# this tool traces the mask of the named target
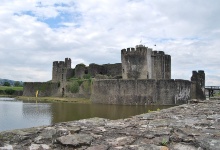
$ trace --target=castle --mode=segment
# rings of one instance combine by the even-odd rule
[[[74,76],[78,78],[82,78],[86,74],[90,74],[93,78],[98,74],[100,74],[114,77],[117,76],[121,76],[122,79],[171,79],[171,56],[166,54],[162,51],[154,51],[150,48],[148,48],[143,45],[137,45],[136,48],[129,48],[121,50],[121,59],[122,63],[112,64],[96,65],[98,64],[91,64],[87,67],[83,64],[78,64],[73,70],[71,67],[71,58],[65,58],[65,61],[53,61],[52,81],[54,82],[61,81],[65,81],[69,78]]]
[[[190,82],[189,80],[171,79],[171,56],[166,54],[162,51],[154,51],[150,48],[146,47],[143,45],[138,45],[134,48],[121,49],[121,63],[100,65],[96,64],[90,64],[88,67],[83,64],[78,64],[75,68],[71,68],[71,58],[65,58],[65,61],[53,61],[52,80],[48,83],[24,83],[24,95],[27,96],[33,95],[36,90],[43,89],[48,89],[46,90],[41,90],[39,96],[65,96],[82,97],[86,95],[95,103],[116,104],[123,104],[127,105],[140,104],[140,105],[147,104],[179,104],[186,103],[191,98],[197,98],[204,99],[205,74],[204,71],[193,71],[193,75]],[[68,79],[73,78],[84,78],[85,75],[89,75],[93,78],[91,88],[85,92],[85,88],[82,84],[78,92],[72,94],[70,90],[66,90],[69,83]],[[101,79],[95,77],[99,75],[107,76],[109,78]]]

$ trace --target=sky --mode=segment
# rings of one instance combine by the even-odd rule
[[[121,62],[121,49],[135,46],[141,43],[154,50],[164,51],[167,54],[171,55],[172,61],[172,70],[171,74],[173,79],[183,79],[190,80],[193,70],[204,70],[206,75],[206,85],[220,85],[220,14],[220,0],[118,0],[9,0],[1,0],[0,9],[0,78],[28,82],[44,82],[52,79],[52,65],[53,61],[63,61],[67,57],[72,59],[72,68],[81,63],[88,65],[92,63],[100,64],[115,63]]]

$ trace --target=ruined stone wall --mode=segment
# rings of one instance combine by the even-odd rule
[[[74,76],[75,74],[75,70],[73,69],[66,69],[66,78],[65,76],[66,80],[65,81]]]
[[[75,77],[78,78],[82,78],[85,73],[86,73],[87,69],[87,67],[83,64],[77,64],[75,68]]]
[[[191,82],[187,80],[182,80],[178,79],[178,81],[176,78],[175,83],[176,88],[175,97],[175,104],[183,104],[187,102],[188,102],[189,99],[191,99]]]
[[[158,80],[150,79],[146,80],[142,79],[138,80],[94,80],[93,82],[92,89],[93,89],[91,97],[92,102],[97,103],[111,104],[138,105],[149,105],[153,104],[166,105],[171,105],[183,103],[187,103],[187,102],[190,98],[190,87],[191,83],[190,81],[182,80]]]
[[[115,64],[106,64],[102,65],[104,69],[105,72],[106,70],[106,75],[114,77],[117,76],[121,76],[122,74],[122,64],[121,63],[117,63]]]
[[[34,97],[36,96],[36,92],[38,89],[38,95],[39,97],[56,96],[61,96],[60,93],[59,89],[60,85],[60,83],[54,82],[25,82],[24,85],[23,92],[23,96],[27,96]]]
[[[111,64],[106,64],[102,65],[94,64],[95,63],[91,64],[87,67],[84,65],[80,64],[76,65],[75,72],[75,77],[80,78],[82,78],[85,74],[89,74],[92,76],[90,77],[94,77],[98,74],[110,76],[114,77],[115,76],[121,76],[122,73],[121,72],[122,68],[121,63]]]
[[[91,64],[90,64],[88,68],[88,73],[93,77],[95,77],[96,74],[102,74],[103,73],[102,66],[97,64],[93,64],[95,63]]]
[[[193,97],[192,98],[198,99],[202,99],[202,100],[206,99],[205,94],[205,74],[203,70],[199,70],[197,73],[197,71],[193,71],[192,74],[191,81],[194,82],[194,86],[193,84],[191,88],[194,90],[194,94],[192,94]]]

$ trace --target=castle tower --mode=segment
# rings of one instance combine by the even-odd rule
[[[165,79],[171,79],[171,56],[169,55],[165,55],[165,63],[164,61],[165,69]]]
[[[69,58],[65,58],[65,61],[55,61],[53,62],[52,77],[52,81],[55,82],[61,81],[62,82],[67,80],[67,78],[71,77],[73,75],[73,71],[72,70],[74,69],[71,69],[71,59]]]
[[[162,51],[154,51],[153,52],[151,48],[148,48],[143,45],[137,45],[136,48],[132,48],[122,49],[121,51],[122,71],[122,78],[125,79],[171,79],[171,56],[169,55],[164,55],[166,54]]]
[[[153,78],[156,79],[171,79],[171,57],[170,55],[166,55],[163,51],[154,51],[152,52],[152,56],[153,72]]]
[[[164,65],[164,52],[162,51],[153,51],[152,56],[154,58],[152,63],[153,65],[154,70],[153,74],[153,78],[156,79],[164,79],[164,68],[165,70]]]
[[[65,58],[65,65],[67,69],[70,69],[71,67],[71,59],[69,58]]]
[[[137,45],[136,48],[137,49],[133,48],[122,49],[121,52],[122,70],[122,78],[125,79],[148,79],[152,78],[152,72],[151,55],[152,51],[153,50],[149,49],[143,45]]]

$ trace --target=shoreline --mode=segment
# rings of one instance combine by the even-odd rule
[[[198,100],[191,100],[189,104],[185,104],[154,112],[147,113],[124,119],[112,120],[100,118],[93,118],[67,122],[62,122],[47,126],[0,132],[0,149],[45,149],[85,149],[89,150],[100,149],[104,150],[121,149],[132,149],[130,150],[147,149],[162,150],[175,149],[179,150],[190,149],[194,150],[203,149],[209,149],[211,150],[218,149],[220,145],[220,134],[220,99],[216,100],[206,100],[202,101]]]
[[[30,101],[45,102],[65,102],[78,103],[89,104],[91,103],[90,99],[82,98],[77,98],[61,97],[35,97],[19,96],[14,97],[18,100],[26,101]]]

